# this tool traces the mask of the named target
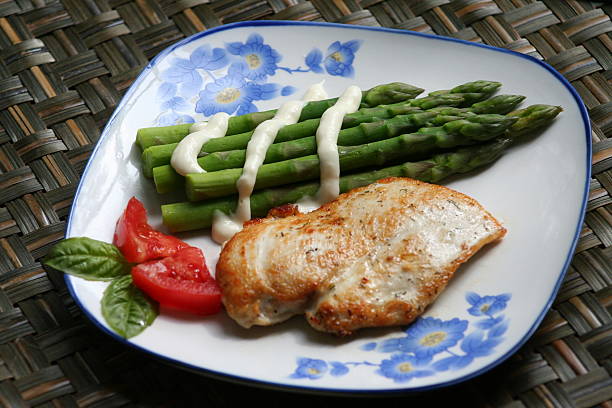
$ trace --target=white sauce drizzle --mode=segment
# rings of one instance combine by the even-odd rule
[[[184,176],[190,173],[203,173],[206,171],[201,168],[197,161],[198,155],[202,147],[208,140],[224,136],[227,131],[229,116],[226,112],[221,112],[216,114],[207,122],[196,123],[190,127],[190,134],[181,140],[173,152],[171,159],[171,165],[176,172]]]
[[[317,193],[316,197],[306,197],[298,202],[298,206],[301,211],[308,212],[320,207],[324,204],[335,199],[339,194],[339,186],[340,168],[337,141],[342,124],[344,116],[357,111],[361,102],[362,92],[360,88],[356,86],[349,86],[340,97],[335,105],[325,111],[322,116],[321,121],[316,134],[317,148],[320,164],[320,187]]]
[[[206,126],[208,123],[208,121],[201,121],[193,124],[190,128],[190,133],[192,133],[203,130]]]
[[[268,148],[274,141],[278,132],[281,128],[298,122],[302,110],[307,102],[325,99],[329,98],[323,87],[323,81],[310,87],[301,100],[289,101],[283,104],[277,111],[274,117],[261,123],[255,130],[247,146],[245,162],[241,176],[237,182],[237,187],[239,194],[238,206],[234,214],[229,216],[217,210],[213,215],[212,238],[219,243],[224,243],[242,229],[242,224],[251,219],[250,197],[253,191],[258,170],[263,163]]]

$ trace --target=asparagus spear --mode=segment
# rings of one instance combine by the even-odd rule
[[[386,139],[430,125],[439,117],[438,122],[455,120],[461,118],[457,116],[452,116],[427,112],[419,112],[406,115],[401,115],[381,121],[369,123],[363,123],[355,127],[341,130],[338,139],[338,144],[362,144],[373,141]],[[264,162],[269,163],[278,162],[299,157],[316,154],[317,150],[316,137],[312,136],[295,140],[273,144],[268,148]],[[244,165],[246,158],[246,150],[232,150],[232,151],[212,153],[198,159],[199,165],[208,172],[234,168],[238,169]],[[165,165],[153,168],[153,176],[157,192],[161,194],[181,188],[184,184],[184,177],[180,175],[169,165]]]
[[[524,136],[548,125],[563,109],[559,106],[554,106],[542,104],[538,104],[536,105],[532,105],[522,109],[512,111],[507,115],[519,118],[517,122],[513,124],[509,130],[510,133],[514,139]]]
[[[442,105],[446,106],[461,107],[469,106],[476,102],[482,101],[498,90],[502,83],[491,81],[478,80],[459,85],[447,91],[445,90],[432,92],[426,97],[412,101],[412,105],[425,109],[429,109],[433,107]],[[461,94],[462,98],[457,98],[457,94]]]
[[[466,107],[487,98],[501,86],[500,82],[484,81],[480,80],[466,83],[449,90],[432,92],[426,97],[407,102],[402,102],[385,106],[377,106],[373,108],[362,108],[357,112],[346,116],[343,121],[342,128],[347,128],[355,126],[361,123],[388,118],[420,109],[429,109],[440,106]],[[241,149],[245,149],[252,135],[252,131],[234,134],[229,129],[226,137],[209,140],[202,148],[201,154]],[[152,168],[168,164],[176,144],[157,144],[144,149],[142,157],[143,171],[146,177],[152,177]],[[307,137],[315,134],[320,122],[320,114],[316,118],[303,120],[293,125],[284,127],[276,137],[275,143]],[[395,92],[392,87],[383,88],[378,92],[369,92],[368,95],[375,95],[368,102],[383,101],[384,89],[392,89],[388,92]],[[188,129],[179,131],[173,127],[169,131],[177,142],[188,133]],[[508,113],[502,109],[503,105],[500,101],[495,101],[501,110],[485,113]],[[512,96],[505,96],[507,104],[511,104]],[[141,129],[139,133],[149,131]],[[523,98],[518,95],[513,98]],[[517,102],[508,111],[514,108]]]
[[[399,114],[391,119],[374,122],[362,123],[356,126],[343,129],[338,136],[338,144],[342,146],[349,146],[358,145],[388,138],[424,127],[439,125],[476,113],[493,113],[506,114],[515,108],[526,97],[519,95],[498,95],[484,101],[476,103],[468,108],[436,107],[424,112],[419,111],[404,115]],[[316,141],[314,136],[306,137],[300,135],[298,139],[272,144],[268,150],[264,163],[272,163],[309,155],[316,153]],[[232,150],[212,153],[199,158],[198,162],[205,171],[216,171],[231,168],[243,167],[246,155],[246,150]],[[183,184],[183,177],[174,171],[169,164],[154,167],[152,172],[157,192],[161,194],[180,188]],[[142,166],[146,169],[159,159],[159,155],[148,155],[149,164]],[[366,109],[380,116],[384,116],[379,107]],[[398,106],[393,109],[384,109],[385,113],[395,113],[403,109]],[[161,146],[153,146],[144,151],[149,151],[164,148]],[[213,140],[221,140],[234,137],[230,136]],[[345,118],[355,119],[351,114]]]
[[[440,127],[422,128],[416,133],[402,135],[388,139],[357,146],[338,146],[341,173],[370,166],[379,166],[392,161],[425,155],[436,149],[465,145],[479,141],[488,140],[505,132],[518,118],[493,114],[483,114],[449,122]],[[254,189],[259,189],[313,179],[319,177],[319,168],[320,164],[318,155],[310,155],[280,162],[266,164],[259,168]],[[187,174],[185,187],[188,199],[194,201],[236,194],[236,183],[243,169],[227,169],[215,172]]]
[[[427,160],[416,162],[409,162],[375,171],[369,171],[340,177],[340,191],[344,193],[354,188],[366,185],[387,177],[409,177],[428,182],[438,182],[446,177],[458,173],[464,173],[485,165],[497,159],[510,142],[507,137],[484,144],[460,149],[454,152],[438,154]],[[209,201],[195,202],[184,202],[162,205],[162,211],[163,223],[173,232],[178,232],[211,227],[215,210],[230,214],[236,209],[237,201],[236,196],[230,196]],[[261,190],[254,193],[250,199],[252,216],[257,217],[263,217],[270,209],[280,205],[295,202],[304,197],[316,195],[319,187],[318,181],[279,188],[273,188]]]
[[[382,105],[372,108],[363,108],[352,114],[346,115],[343,119],[342,128],[348,128],[353,127],[361,123],[370,122],[412,112],[419,112],[420,109],[404,102],[394,104]],[[142,154],[143,172],[146,177],[152,177],[152,168],[169,164],[172,154],[178,143],[151,146],[145,149]],[[229,151],[239,149],[245,149],[254,131],[250,131],[209,140],[202,148],[201,154]],[[279,142],[302,138],[313,135],[320,124],[320,118],[307,120],[283,127],[279,132],[275,140]]]
[[[390,104],[411,99],[422,93],[423,89],[407,84],[399,82],[395,82],[376,86],[363,92],[362,107],[371,107],[383,104]],[[136,142],[143,150],[150,146],[178,142],[189,133],[190,124],[183,124],[174,126],[143,128],[137,132]],[[230,118],[227,135],[239,134],[253,129],[262,122],[273,117],[277,110],[271,110],[242,115]],[[322,113],[336,102],[337,98],[311,102],[305,105],[300,117],[300,121],[320,117]]]
[[[234,150],[241,150],[245,149],[253,132],[248,132],[242,134],[213,139],[206,143],[202,149],[201,154],[213,153],[197,160],[205,171],[216,171],[224,168],[239,167],[243,165],[243,157],[245,153],[219,153]],[[427,110],[433,112],[452,116],[464,116],[466,112],[481,113],[492,113],[505,114],[516,108],[518,104],[524,100],[524,96],[518,95],[499,95],[489,99],[475,103],[470,108],[454,109],[446,107],[438,107],[435,101],[431,100],[427,106],[437,106]],[[170,159],[176,144],[170,144],[148,147],[142,154],[142,167],[145,177],[156,177],[156,186],[159,180],[177,181],[179,176],[168,174],[172,169],[168,167],[162,167],[170,163]],[[343,121],[342,129],[352,128],[363,123],[369,123],[408,113],[420,113],[419,109],[407,103],[400,103],[391,105],[384,105],[374,108],[364,108],[355,113],[346,115]],[[314,134],[320,123],[320,119],[312,119],[282,128],[275,139],[275,144],[307,137]],[[292,152],[292,155],[280,156],[271,156],[266,159],[265,163],[289,159],[315,153],[298,150],[299,146],[283,146],[276,147],[279,151]],[[362,144],[368,141],[340,133],[339,138],[339,145],[351,145]],[[225,163],[223,167],[209,165],[209,161],[217,161]],[[304,146],[311,146],[310,140],[299,143]],[[164,188],[158,188],[158,193],[167,192]],[[163,168],[155,171],[155,176],[152,171],[157,167]],[[439,102],[442,103],[444,97],[439,97]],[[461,99],[464,94],[456,94]]]
[[[468,108],[437,107],[424,112],[419,111],[406,115],[399,115],[387,120],[361,124],[341,131],[338,138],[338,144],[342,146],[358,145],[389,138],[425,127],[441,125],[447,122],[478,113],[508,113],[518,105],[525,97],[518,95],[500,95],[475,104]],[[309,155],[316,154],[316,138],[312,136],[270,145],[263,163],[272,163]],[[208,172],[217,171],[229,168],[238,168],[244,165],[247,150],[235,150],[224,152],[215,152],[199,158],[198,162],[201,167]],[[164,165],[153,168],[153,176],[157,191],[162,194],[184,187],[184,178],[180,175],[169,165]],[[160,146],[155,146],[146,150],[156,149]]]
[[[437,183],[454,174],[466,173],[491,163],[498,159],[504,151],[515,142],[521,140],[523,136],[547,125],[563,110],[559,106],[534,105],[524,109],[512,112],[511,115],[519,118],[504,135],[492,141],[459,149],[456,151],[437,154],[426,160],[406,163],[377,170],[343,176],[340,179],[340,191],[344,193],[354,188],[366,185],[387,177],[408,177],[427,182]],[[211,227],[215,210],[230,214],[235,210],[237,203],[236,196],[201,202],[185,202],[162,205],[162,215],[164,224],[173,232],[193,230]],[[317,181],[280,188],[273,188],[257,191],[250,198],[253,217],[264,217],[270,209],[280,205],[296,202],[304,197],[315,195],[319,187]]]

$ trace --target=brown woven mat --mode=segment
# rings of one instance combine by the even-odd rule
[[[144,65],[162,49],[187,36],[217,25],[252,19],[312,20],[399,28],[454,37],[504,47],[544,59],[569,79],[582,97],[590,113],[593,129],[593,174],[586,218],[576,253],[552,310],[528,344],[509,360],[485,375],[454,387],[419,395],[395,396],[377,403],[400,403],[433,406],[451,403],[477,407],[612,407],[612,288],[612,198],[612,92],[610,84],[612,77],[612,3],[580,1],[535,0],[309,0],[0,0],[0,403],[7,407],[224,406],[237,406],[247,396],[248,403],[281,406],[298,402],[330,405],[348,401],[265,390],[209,379],[166,365],[117,343],[89,324],[68,294],[61,276],[46,274],[39,262],[51,245],[63,238],[66,219],[81,172],[107,118]],[[369,399],[358,399],[350,404],[371,405]]]

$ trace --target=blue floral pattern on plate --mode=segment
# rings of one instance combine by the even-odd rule
[[[386,353],[390,356],[377,362],[369,361],[352,361],[348,362],[332,361],[302,357],[297,359],[297,366],[290,377],[296,379],[305,379],[316,380],[328,374],[332,376],[342,376],[348,374],[352,368],[363,366],[375,368],[375,373],[399,383],[407,382],[414,378],[431,376],[437,373],[466,367],[476,359],[492,354],[496,347],[504,341],[504,335],[508,328],[509,319],[502,313],[511,299],[511,294],[502,294],[494,296],[482,296],[470,291],[465,297],[469,307],[466,312],[473,317],[470,321],[458,318],[444,320],[432,317],[419,318],[404,331],[402,336],[364,344],[360,348],[365,351]]]
[[[169,67],[160,73],[160,77],[163,81],[157,92],[157,99],[161,108],[161,113],[157,118],[157,125],[166,126],[183,123],[193,123],[196,112],[207,117],[219,112],[239,115],[259,111],[256,102],[293,94],[297,88],[268,81],[280,70],[292,74],[308,72],[353,78],[355,74],[353,63],[363,41],[355,40],[344,42],[335,41],[329,46],[325,54],[317,48],[310,51],[303,60],[306,67],[291,68],[281,65],[282,55],[268,44],[260,34],[252,34],[243,42],[231,42],[222,47],[213,48],[209,45],[204,45],[195,49],[188,58],[171,58]]]
[[[321,73],[324,71],[320,64],[323,64],[328,74],[338,76],[353,78],[354,74],[353,62],[356,54],[360,47],[362,42],[358,40],[354,40],[343,43],[336,41],[329,46],[325,58],[319,49],[314,49],[307,55],[305,60],[306,64],[313,72]]]
[[[196,104],[195,111],[206,116],[210,116],[219,112],[225,112],[229,114],[237,113],[239,115],[245,114],[257,111],[254,101],[272,99],[278,95],[278,85],[273,83],[265,83],[261,84],[254,82],[248,81],[240,72],[230,68],[228,75],[207,84],[203,91],[199,91],[199,99]]]

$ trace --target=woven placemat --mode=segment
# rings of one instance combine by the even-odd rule
[[[612,86],[612,3],[580,1],[535,0],[309,0],[0,0],[0,403],[7,407],[232,406],[245,402],[270,405],[347,403],[346,399],[271,391],[211,379],[177,369],[123,346],[99,331],[84,317],[66,290],[62,277],[43,270],[39,261],[53,244],[63,238],[67,217],[81,173],[104,125],[124,93],[149,59],[166,47],[190,35],[222,24],[253,19],[309,20],[399,28],[481,42],[532,55],[551,64],[573,84],[585,102],[592,121],[593,167],[587,213],[576,252],[554,305],[533,337],[518,353],[492,371],[473,380],[432,393],[397,396],[378,402],[436,406],[450,403],[478,407],[612,407],[612,262],[612,138]],[[350,402],[363,407],[373,402],[366,397]]]

